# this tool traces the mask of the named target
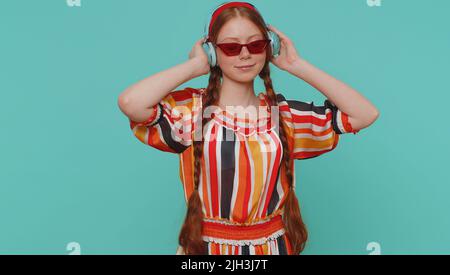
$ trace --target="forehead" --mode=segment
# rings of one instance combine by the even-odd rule
[[[219,32],[217,40],[220,42],[224,40],[235,41],[245,41],[252,37],[263,37],[262,33],[259,29],[254,23],[249,20],[245,18],[238,17],[232,19],[225,24],[224,25]]]

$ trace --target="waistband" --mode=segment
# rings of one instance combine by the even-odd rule
[[[285,233],[284,225],[281,213],[268,219],[260,221],[254,224],[241,225],[233,223],[229,223],[222,221],[216,221],[209,219],[204,219],[202,223],[202,230],[203,240],[209,242],[213,242],[221,244],[240,245],[260,245],[277,238],[281,236]]]

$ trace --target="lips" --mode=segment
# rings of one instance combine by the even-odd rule
[[[252,64],[250,65],[236,66],[236,68],[248,68],[253,66],[256,64]]]

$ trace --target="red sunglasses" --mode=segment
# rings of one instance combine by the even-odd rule
[[[217,44],[216,46],[220,48],[227,56],[234,56],[239,55],[243,47],[246,46],[250,53],[253,54],[258,54],[263,53],[270,41],[270,40],[266,39],[262,39],[262,40],[253,41],[253,42],[247,44],[231,43],[225,43]]]

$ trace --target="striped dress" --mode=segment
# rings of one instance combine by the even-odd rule
[[[269,108],[268,99],[266,93],[259,93],[260,108],[268,111],[268,116],[261,115],[256,118],[242,117],[236,113],[221,109],[210,112],[212,118],[204,127],[203,156],[201,160],[201,174],[199,186],[199,192],[202,203],[205,220],[218,224],[223,223],[238,225],[256,225],[283,213],[283,205],[289,188],[284,167],[281,163],[283,151],[278,129],[278,119],[274,124],[273,113],[280,114],[277,118],[282,120],[287,138],[291,159],[306,159],[315,157],[335,149],[341,133],[359,132],[353,129],[348,120],[348,116],[327,99],[322,106],[295,100],[286,100],[282,94],[277,93],[279,112]],[[180,176],[186,202],[194,189],[193,174],[194,161],[193,154],[193,140],[198,140],[199,130],[198,123],[201,119],[202,94],[206,90],[187,87],[170,93],[154,106],[155,116],[141,123],[130,120],[130,126],[135,136],[143,143],[162,151],[179,154]],[[291,248],[287,236],[283,230],[279,230],[268,236],[255,242],[249,241],[222,240],[218,241],[213,238],[204,238],[209,254],[270,254],[291,254]],[[295,187],[295,173],[293,160],[290,164]],[[183,248],[179,245],[176,254],[183,254]]]

